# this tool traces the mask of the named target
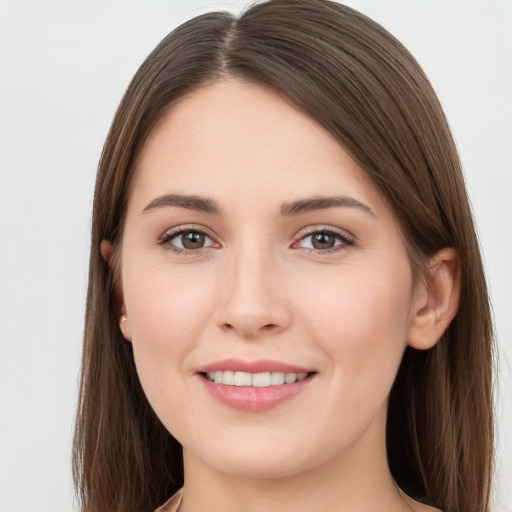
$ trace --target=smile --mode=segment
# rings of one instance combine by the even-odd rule
[[[279,386],[285,384],[291,384],[302,381],[307,378],[308,374],[307,372],[296,373],[292,372],[287,373],[279,371],[256,373],[252,373],[240,371],[214,371],[205,373],[207,379],[217,384],[223,384],[229,386],[244,386],[262,388],[273,386]]]
[[[271,360],[245,361],[230,359],[210,364],[200,368],[195,372],[200,378],[206,392],[218,402],[231,409],[252,413],[260,413],[271,409],[290,400],[303,392],[317,380],[318,373],[314,370]]]

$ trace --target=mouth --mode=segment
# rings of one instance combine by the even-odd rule
[[[215,363],[199,369],[196,373],[201,379],[208,394],[223,405],[236,410],[253,413],[266,411],[292,399],[309,388],[316,379],[318,372],[287,364],[268,360],[263,360],[250,362],[233,359]]]
[[[214,371],[200,373],[203,377],[216,384],[222,384],[228,386],[263,388],[292,384],[303,381],[317,372],[286,372],[278,371],[255,373],[240,371],[234,371],[228,370],[226,371]]]

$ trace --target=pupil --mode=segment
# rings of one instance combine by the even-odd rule
[[[189,232],[182,235],[182,243],[184,248],[191,249],[195,249],[203,247],[205,239],[205,235],[200,233],[194,232]]]
[[[326,233],[318,233],[313,236],[312,243],[313,247],[317,249],[328,249],[334,247],[334,236]]]

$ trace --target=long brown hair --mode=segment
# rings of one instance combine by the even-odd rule
[[[398,484],[411,495],[449,512],[488,512],[493,457],[492,370],[493,337],[489,301],[478,244],[457,152],[439,101],[422,70],[406,49],[381,26],[350,8],[325,0],[273,0],[250,7],[239,19],[225,13],[204,14],[184,24],[167,36],[143,63],[133,79],[114,118],[99,164],[94,201],[90,263],[80,394],[74,446],[74,475],[83,511],[151,511],[184,483],[180,446],[157,419],[145,397],[136,373],[131,346],[119,333],[114,273],[100,255],[100,241],[107,238],[117,247],[122,235],[128,192],[138,156],[151,129],[173,101],[200,86],[232,75],[268,87],[289,100],[327,129],[371,177],[386,198],[401,224],[416,279],[424,277],[426,259],[444,247],[454,247],[460,256],[462,292],[458,314],[438,343],[427,352],[407,348],[389,399],[387,445],[390,468]]]

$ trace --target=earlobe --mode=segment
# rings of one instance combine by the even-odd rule
[[[104,261],[111,265],[112,258],[113,252],[113,246],[111,242],[105,239],[101,241],[100,246],[100,250],[102,257]]]
[[[126,314],[123,314],[120,319],[119,323],[120,329],[124,337],[127,341],[131,341],[132,338],[131,333],[131,328],[130,323]]]
[[[126,340],[131,341],[131,330],[130,323],[127,316],[124,301],[124,297],[121,284],[118,278],[114,278],[114,286],[117,299],[119,306],[119,312],[120,316],[119,325],[121,332]],[[115,265],[114,251],[112,243],[107,240],[102,240],[100,246],[100,250],[103,260],[108,263],[115,277],[116,273],[112,267]]]
[[[456,315],[459,306],[461,281],[460,274],[460,262],[456,251],[452,248],[444,248],[431,258],[428,273],[424,282],[418,284],[415,296],[407,341],[409,346],[422,350],[429,349],[435,345]]]

